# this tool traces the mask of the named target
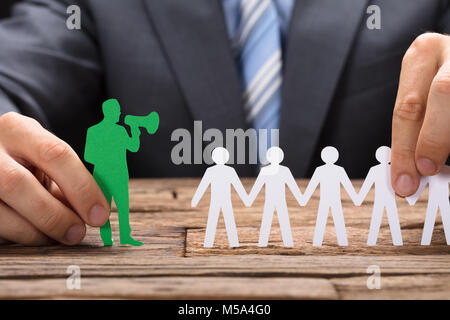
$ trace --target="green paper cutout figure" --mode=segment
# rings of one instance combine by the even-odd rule
[[[119,102],[115,99],[109,99],[104,102],[102,106],[104,118],[101,122],[89,128],[87,132],[85,151],[84,157],[85,161],[94,165],[93,176],[110,205],[113,197],[117,207],[118,212],[120,235],[120,244],[138,246],[144,244],[136,240],[131,237],[131,229],[129,221],[129,192],[128,188],[129,176],[126,156],[128,151],[133,152],[137,152],[140,147],[140,127],[146,128],[149,134],[154,134],[158,128],[159,124],[159,117],[157,113],[153,112],[148,115],[143,117],[133,116],[126,116],[124,120],[125,124],[131,128],[131,138],[123,126],[117,124],[121,114]],[[112,246],[113,242],[110,221],[108,220],[106,224],[100,228],[101,237],[105,246]]]

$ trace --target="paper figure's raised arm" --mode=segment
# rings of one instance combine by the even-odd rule
[[[429,178],[427,177],[422,177],[420,181],[420,183],[416,193],[408,197],[406,197],[407,202],[412,206],[415,205],[415,204],[429,181]]]
[[[371,188],[375,181],[375,173],[373,168],[372,167],[369,171],[356,199],[356,205],[360,206],[362,202],[363,202]]]
[[[211,182],[211,176],[209,169],[210,171],[209,167],[205,172],[205,173],[194,195],[192,199],[191,204],[192,207],[196,207],[198,203],[206,191]]]
[[[140,138],[141,132],[139,128],[140,127],[131,127],[131,137],[128,137],[128,143],[127,149],[131,152],[136,152],[139,150],[140,146]],[[128,135],[124,128],[125,133]]]
[[[147,133],[151,135],[157,131],[159,127],[159,117],[158,113],[153,111],[149,115],[145,116],[137,116],[129,115],[125,116],[124,121],[125,124],[130,127],[131,131],[131,138],[128,139],[128,150],[132,152],[137,152],[140,146],[140,142],[139,138],[141,134],[140,128],[145,128]]]
[[[299,205],[303,206],[306,205],[304,201],[303,196],[290,170],[288,169],[287,168],[286,175],[286,183],[291,192],[294,196],[299,204]]]
[[[357,205],[357,199],[358,197],[354,188],[344,168],[340,168],[340,181],[347,193],[350,197],[355,205]]]
[[[263,186],[265,182],[264,177],[264,175],[261,170],[254,184],[248,197],[248,205],[251,206],[255,199],[258,194]]]
[[[320,182],[319,172],[318,168],[316,168],[310,181],[303,195],[303,205],[306,205],[309,201],[312,195],[319,184]]]
[[[250,206],[249,202],[249,198],[247,193],[239,178],[239,177],[234,169],[231,170],[233,170],[233,174],[231,183],[243,202],[246,206]]]

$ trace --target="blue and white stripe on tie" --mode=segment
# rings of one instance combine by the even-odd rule
[[[241,21],[239,30],[235,37],[235,49],[239,50],[241,67],[244,99],[247,122],[256,129],[279,129],[279,114],[281,102],[282,68],[281,38],[279,21],[276,8],[272,0],[241,0]]]

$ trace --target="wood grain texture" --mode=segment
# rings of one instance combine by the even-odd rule
[[[446,300],[450,299],[450,275],[424,275],[418,274],[392,277],[381,274],[380,288],[368,290],[366,285],[367,277],[337,278],[330,280],[334,285],[339,294],[342,299],[351,299],[362,300],[373,299],[396,300],[425,299],[433,299]]]
[[[73,247],[57,245],[40,248],[30,248],[14,245],[0,245],[0,298],[110,298],[195,299],[357,299],[435,298],[444,299],[450,297],[450,249],[445,244],[445,237],[439,217],[436,223],[432,246],[419,246],[425,215],[427,194],[422,195],[415,207],[410,207],[404,199],[398,199],[399,215],[405,245],[401,247],[392,246],[389,227],[384,216],[377,247],[367,247],[366,243],[373,202],[373,190],[362,207],[355,207],[343,191],[343,207],[349,242],[349,247],[337,247],[333,221],[329,217],[323,247],[312,247],[312,241],[319,199],[316,191],[307,207],[300,207],[288,192],[288,206],[294,241],[294,248],[283,248],[276,214],[274,218],[268,248],[257,248],[265,192],[260,193],[252,208],[245,208],[234,193],[233,204],[241,248],[229,249],[223,219],[220,219],[214,248],[202,248],[209,203],[209,194],[205,195],[197,208],[191,208],[190,203],[199,179],[143,179],[130,182],[130,219],[134,237],[145,244],[141,247],[122,247],[116,244],[107,248],[102,246],[98,229],[88,228],[87,236],[81,245]],[[66,289],[67,269],[71,264],[81,267],[82,290]],[[369,265],[378,265],[381,271],[381,290],[369,290],[366,285]],[[112,212],[113,237],[118,241],[117,213]],[[254,179],[242,179],[248,192]],[[301,190],[305,189],[307,181],[298,180]],[[356,190],[361,186],[361,181],[355,181]]]
[[[326,231],[322,247],[313,247],[312,243],[314,232],[314,227],[296,227],[292,228],[292,232],[294,241],[294,247],[290,248],[284,247],[278,225],[273,226],[268,248],[261,248],[257,246],[259,237],[259,228],[243,227],[238,231],[240,242],[240,248],[229,248],[227,234],[225,230],[221,229],[217,232],[216,239],[216,244],[214,248],[203,248],[203,242],[205,233],[205,229],[188,230],[187,237],[187,241],[186,256],[211,255],[227,254],[232,255],[240,254],[291,255],[404,255],[412,254],[417,255],[446,255],[450,254],[450,247],[446,245],[445,236],[443,230],[439,230],[434,234],[434,246],[420,246],[421,235],[421,231],[417,229],[405,229],[402,233],[404,246],[393,246],[389,227],[381,228],[379,235],[379,239],[376,246],[367,246],[366,243],[368,235],[368,230],[360,228],[352,227],[347,227],[348,246],[338,246],[336,235],[332,222]]]
[[[336,299],[338,295],[333,285],[327,279],[301,278],[290,279],[286,278],[248,278],[236,277],[232,278],[226,277],[173,277],[141,278],[117,278],[113,277],[103,278],[96,278],[90,277],[82,280],[80,290],[67,290],[65,282],[59,279],[29,280],[0,280],[0,285],[3,289],[0,293],[0,298],[38,298],[42,299],[59,297],[70,298],[121,298],[144,299],[243,299],[250,297],[257,299]],[[46,288],[54,288],[51,292]]]

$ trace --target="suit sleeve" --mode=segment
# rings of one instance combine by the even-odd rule
[[[14,6],[11,18],[0,21],[0,115],[9,111],[17,111],[40,120],[45,125],[53,121],[60,121],[82,108],[92,107],[92,103],[97,103],[101,96],[102,74],[97,45],[95,39],[94,26],[90,17],[88,8],[83,1],[43,0],[28,0]],[[70,4],[77,4],[81,10],[81,30],[69,30],[66,25],[66,21],[69,16],[67,9]]]
[[[13,111],[17,112],[18,111],[14,104],[11,100],[5,93],[0,90],[0,115],[1,115],[8,112]]]
[[[438,25],[438,32],[448,34],[450,34],[450,0],[444,0],[441,5],[442,7],[441,12],[442,12]]]

